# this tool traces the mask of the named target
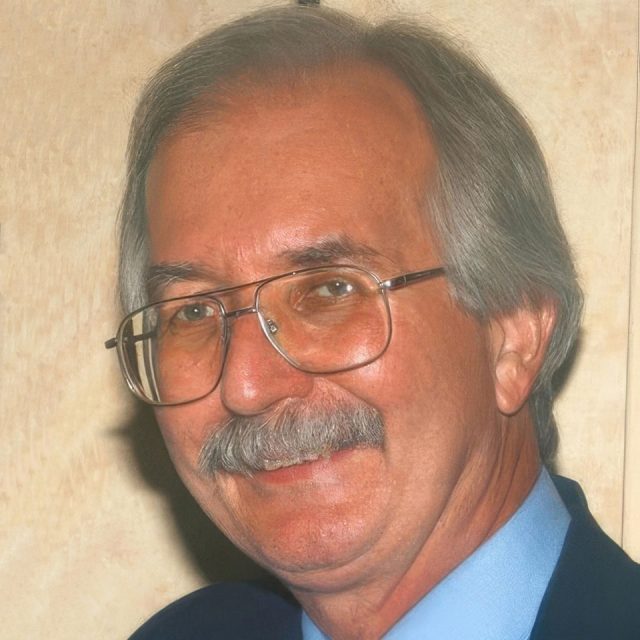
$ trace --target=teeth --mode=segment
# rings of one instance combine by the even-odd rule
[[[307,462],[315,461],[321,457],[326,458],[330,457],[330,453],[325,452],[310,454],[294,459],[280,460],[268,460],[264,461],[263,466],[264,470],[270,471],[288,467]]]

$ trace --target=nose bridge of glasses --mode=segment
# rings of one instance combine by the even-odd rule
[[[273,345],[272,337],[280,328],[273,319],[263,317],[260,300],[260,293],[266,284],[279,278],[270,278],[263,280],[249,283],[217,292],[214,297],[221,306],[226,326],[229,331],[236,320],[246,315],[255,314],[263,333]],[[224,298],[228,299],[225,304]]]
[[[256,302],[256,283],[245,284],[213,292],[212,297],[219,303],[222,308],[224,316],[227,322],[232,322],[241,317],[253,313],[257,313]]]
[[[238,308],[230,311],[226,311],[225,315],[229,321],[235,320],[243,316],[248,314],[257,313],[257,309],[254,305],[250,305],[252,306]]]

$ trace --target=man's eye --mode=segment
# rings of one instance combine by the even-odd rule
[[[191,323],[199,321],[214,316],[215,312],[214,308],[204,303],[191,303],[183,307],[176,313],[175,318],[178,320]]]
[[[351,295],[357,290],[353,283],[343,280],[334,280],[315,287],[311,294],[324,298],[339,298]]]

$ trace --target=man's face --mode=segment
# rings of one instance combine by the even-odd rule
[[[157,409],[158,420],[179,474],[206,512],[237,545],[296,588],[334,588],[408,569],[430,545],[436,549],[451,528],[463,531],[484,488],[499,442],[491,364],[485,328],[462,311],[450,298],[446,278],[437,278],[390,293],[393,335],[389,348],[377,361],[354,370],[327,375],[306,374],[290,366],[266,340],[253,313],[233,322],[229,351],[220,385],[205,398],[185,405]],[[160,296],[170,297],[249,282],[319,262],[349,263],[367,268],[383,278],[442,264],[425,219],[425,193],[438,162],[423,119],[410,93],[389,72],[366,66],[357,66],[334,77],[321,71],[302,86],[288,84],[231,91],[228,107],[211,122],[176,132],[160,146],[150,170],[146,192],[153,264],[188,263],[198,268],[198,278],[167,284]],[[351,449],[308,463],[246,476],[221,472],[212,476],[199,471],[198,458],[206,439],[233,415],[268,418],[288,403],[311,410],[338,404],[347,408],[363,402],[379,411],[385,424],[384,447]]]

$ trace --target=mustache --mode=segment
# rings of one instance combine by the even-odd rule
[[[209,475],[222,471],[250,476],[255,472],[273,470],[315,460],[341,450],[352,448],[384,448],[384,425],[380,412],[364,402],[348,403],[327,400],[320,405],[316,403],[304,405],[297,403],[285,403],[282,407],[266,416],[232,416],[209,436],[202,447],[199,458],[199,467],[202,473]]]

